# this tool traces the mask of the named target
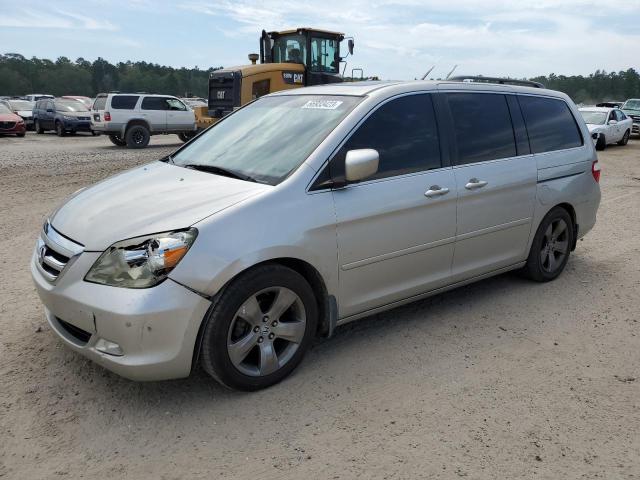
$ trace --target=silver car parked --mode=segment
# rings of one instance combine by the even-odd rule
[[[46,220],[31,262],[32,274],[51,327],[69,347],[122,376],[142,381],[187,377],[197,362],[223,385],[251,391],[271,385],[286,377],[300,362],[314,336],[329,336],[337,325],[516,268],[535,281],[551,281],[561,273],[577,240],[593,228],[600,199],[598,162],[590,134],[575,105],[564,94],[540,88],[450,81],[432,82],[353,83],[291,90],[265,96],[228,116],[167,158],[124,172],[76,193]]]

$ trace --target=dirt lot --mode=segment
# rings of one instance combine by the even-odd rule
[[[200,372],[185,380],[156,383],[133,383],[109,373],[65,348],[49,330],[27,269],[35,239],[46,215],[71,192],[116,172],[158,158],[180,145],[175,136],[152,139],[152,146],[140,152],[113,147],[105,137],[29,135],[24,139],[0,138],[0,185],[3,207],[0,213],[1,276],[0,283],[0,477],[13,479],[76,478],[337,478],[608,478],[640,478],[640,140],[636,138],[626,147],[609,147],[601,156],[603,198],[596,227],[578,246],[561,278],[549,284],[533,284],[509,273],[340,328],[333,339],[318,342],[294,375],[278,386],[252,395],[226,391]]]

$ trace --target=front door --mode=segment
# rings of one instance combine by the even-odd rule
[[[456,191],[452,169],[443,163],[431,94],[411,94],[392,99],[378,108],[362,123],[330,162],[331,174],[334,179],[344,178],[344,158],[348,149],[375,148],[380,156],[379,171],[371,178],[334,190],[333,195],[336,213],[340,294],[340,317],[342,318],[434,289],[448,283],[456,231]]]
[[[167,131],[179,131],[192,130],[194,125],[194,115],[191,109],[187,108],[185,104],[176,98],[167,98],[166,101],[168,106],[167,117]]]

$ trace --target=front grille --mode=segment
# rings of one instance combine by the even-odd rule
[[[13,129],[15,128],[16,122],[2,121],[0,121],[0,129],[9,130]]]
[[[76,326],[64,321],[57,317],[55,317],[60,326],[70,335],[80,342],[86,344],[89,340],[91,336],[91,333],[84,330]]]
[[[36,261],[44,277],[51,282],[55,282],[64,271],[71,259],[80,254],[83,250],[83,246],[66,238],[59,233],[47,222],[44,226],[41,236],[38,240],[36,248]]]

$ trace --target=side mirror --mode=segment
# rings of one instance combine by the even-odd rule
[[[351,55],[353,55],[354,45],[354,41],[353,39],[349,39],[348,42],[348,50]]]
[[[613,119],[609,121],[608,124],[611,125],[615,125],[619,122],[618,121]]]
[[[345,177],[348,182],[353,182],[365,179],[373,175],[378,171],[379,161],[379,155],[377,151],[373,149],[359,149],[355,150],[350,150],[346,153],[345,162]]]

